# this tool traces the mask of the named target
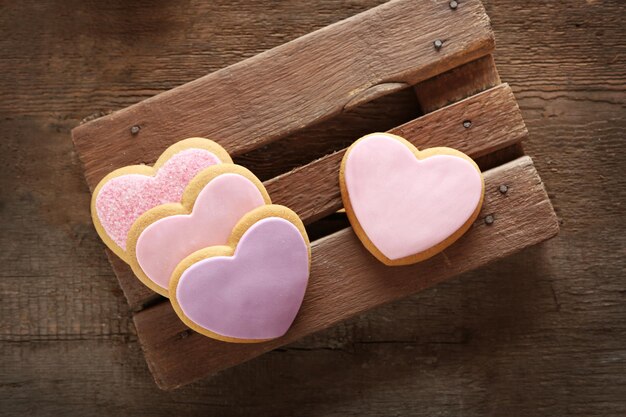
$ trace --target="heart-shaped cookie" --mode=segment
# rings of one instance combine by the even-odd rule
[[[129,263],[138,278],[151,289],[167,297],[170,277],[175,268],[184,258],[201,249],[211,246],[227,244],[234,227],[244,215],[256,208],[272,202],[262,184],[251,172],[241,166],[230,164],[220,164],[202,170],[189,184],[183,194],[181,203],[175,203],[158,206],[141,215],[133,225],[128,236],[127,250],[129,257]]]
[[[190,138],[179,142],[169,147],[158,159],[153,167],[142,165],[127,166],[113,171],[102,179],[93,192],[91,206],[92,218],[96,229],[102,240],[114,253],[127,262],[126,243],[131,226],[143,213],[161,204],[179,202],[186,186],[204,168],[221,163],[232,163],[230,156],[221,146],[211,140],[200,138]]]
[[[433,148],[420,151],[402,137],[384,133],[375,133],[359,139],[347,150],[342,162],[340,173],[340,183],[342,198],[348,217],[355,232],[367,249],[382,262],[388,265],[406,265],[426,259],[443,250],[459,238],[470,226],[479,214],[484,194],[484,182],[479,168],[467,155],[450,148]]]
[[[222,341],[245,343],[261,342],[279,337],[285,334],[294,320],[302,302],[307,287],[310,265],[310,246],[303,224],[295,213],[283,206],[267,205],[248,213],[235,228],[228,246],[219,246],[203,249],[186,258],[176,269],[170,281],[170,299],[175,311],[186,325],[203,334]]]

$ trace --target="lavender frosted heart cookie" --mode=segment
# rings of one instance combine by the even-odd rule
[[[484,182],[479,168],[471,158],[459,151],[444,147],[432,148],[420,151],[402,137],[384,133],[375,133],[363,137],[349,147],[343,158],[339,177],[342,199],[350,222],[355,232],[364,245],[374,256],[387,265],[405,265],[419,262],[435,255],[453,243],[465,233],[479,214],[484,194]]]
[[[198,250],[214,245],[226,245],[235,226],[244,215],[256,208],[272,202],[261,182],[246,168],[232,164],[219,164],[202,170],[189,184],[183,193],[181,202],[157,206],[140,216],[133,225],[128,235],[127,250],[129,258],[129,263],[135,274],[143,283],[156,292],[167,297],[170,278],[176,266],[186,257]]]
[[[126,247],[128,234],[134,222],[145,212],[161,204],[179,202],[186,186],[198,173],[207,167],[222,163],[232,163],[230,156],[223,148],[213,141],[202,138],[189,138],[176,143],[165,150],[153,166],[136,165],[120,168],[105,176],[96,187],[92,195],[91,210],[92,220],[99,235],[105,244],[124,261],[128,262]]]
[[[170,299],[177,314],[186,325],[204,335],[227,342],[248,343],[261,342],[277,338],[285,334],[297,315],[307,287],[310,265],[310,244],[302,222],[294,212],[283,206],[267,205],[258,208],[244,216],[235,227],[228,245],[207,248],[190,255],[179,264],[173,274],[169,284]]]

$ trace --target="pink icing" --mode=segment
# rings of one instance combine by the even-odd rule
[[[110,180],[103,185],[96,199],[96,208],[98,217],[103,228],[109,237],[120,247],[125,250],[128,233],[132,225],[137,218],[148,210],[159,205],[174,202],[179,202],[186,186],[193,177],[204,168],[220,163],[218,157],[207,150],[194,148],[184,150],[174,155],[160,167],[155,176],[136,174],[121,175]]]
[[[395,260],[422,252],[442,242],[460,228],[473,214],[482,196],[482,176],[470,162],[460,157],[448,155],[436,155],[420,160],[400,141],[384,134],[377,134],[362,139],[349,152],[345,166],[344,179],[353,211],[360,225],[370,240],[388,259]]]
[[[198,195],[191,214],[166,217],[151,224],[139,236],[136,247],[136,258],[144,273],[159,286],[167,289],[172,272],[180,261],[195,251],[209,246],[226,244],[234,226],[244,215],[255,208],[265,204],[263,196],[254,183],[245,177],[237,174],[228,173],[219,175],[208,183]]]
[[[234,255],[230,257],[221,256],[205,259],[191,266],[182,274],[176,289],[176,298],[184,314],[197,325],[223,336],[241,339],[269,339],[282,336],[291,325],[301,305],[308,281],[309,271],[308,246],[298,229],[284,218],[269,217],[259,221],[246,231],[239,242]]]

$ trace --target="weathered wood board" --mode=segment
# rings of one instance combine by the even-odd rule
[[[128,308],[88,217],[89,192],[69,134],[84,116],[122,108],[379,4],[382,0],[339,2],[333,0],[299,1],[227,0],[176,2],[87,0],[63,3],[43,0],[36,2],[6,2],[0,6],[0,52],[0,126],[3,133],[0,167],[2,249],[0,343],[4,371],[0,375],[0,415],[107,415],[334,416],[444,415],[573,416],[622,416],[626,414],[626,338],[623,277],[626,234],[616,232],[623,228],[626,197],[624,138],[625,134],[626,32],[622,29],[626,3],[618,0],[557,3],[541,1],[484,0],[498,41],[495,59],[502,78],[512,85],[530,134],[525,146],[547,187],[561,221],[560,235],[548,242],[411,297],[374,310],[210,378],[165,394],[156,387],[140,350]],[[386,100],[386,108],[353,113],[333,128],[334,140],[356,123],[366,131],[385,130],[417,116],[393,119],[416,102],[406,93],[400,106]],[[238,159],[266,179],[276,174],[269,162],[253,154]],[[302,152],[308,158],[316,158],[326,136],[321,132]],[[297,156],[282,147],[269,149],[285,159]]]

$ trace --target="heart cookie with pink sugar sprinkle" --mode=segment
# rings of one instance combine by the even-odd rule
[[[189,138],[176,143],[164,151],[153,166],[137,165],[120,168],[105,176],[96,187],[92,196],[91,213],[96,230],[106,245],[123,260],[129,262],[126,247],[128,234],[134,222],[143,214],[153,208],[163,204],[180,202],[185,188],[196,175],[206,168],[221,163],[232,163],[232,159],[222,147],[209,139],[199,138]]]

